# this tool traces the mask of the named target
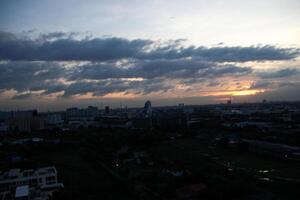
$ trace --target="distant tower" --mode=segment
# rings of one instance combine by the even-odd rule
[[[230,99],[228,100],[227,101],[227,105],[231,105],[232,101],[231,103],[231,99]]]
[[[110,110],[110,107],[109,106],[105,106],[105,114],[109,114]]]
[[[144,109],[144,113],[149,116],[153,115],[152,114],[152,108],[151,103],[149,100],[145,102]]]

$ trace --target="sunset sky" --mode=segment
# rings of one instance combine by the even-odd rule
[[[230,98],[235,102],[277,101],[291,101],[300,100],[300,0],[255,0],[251,1],[233,0],[192,0],[188,1],[176,0],[68,0],[64,1],[58,0],[0,0],[0,110],[21,109],[57,110],[73,106],[84,107],[88,105],[109,105],[117,108],[121,103],[130,107],[141,106],[145,100],[151,100],[155,106],[184,104],[199,104],[222,103]]]

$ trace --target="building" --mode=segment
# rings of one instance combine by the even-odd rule
[[[44,129],[44,119],[38,115],[38,114],[37,110],[31,110],[27,111],[21,111],[11,112],[11,114],[9,118],[9,125],[11,129],[12,130],[18,132],[29,132],[36,131]]]
[[[3,133],[7,133],[9,130],[9,125],[5,122],[0,122],[0,134]]]
[[[47,116],[45,118],[45,122],[47,126],[61,127],[64,123],[64,120],[62,119],[62,115],[58,113],[50,113],[52,114],[47,114]]]
[[[17,187],[28,185],[28,187],[33,188],[31,187],[37,188],[43,191],[48,193],[50,195],[55,191],[58,189],[62,188],[65,186],[63,184],[58,182],[57,173],[56,167],[51,167],[39,168],[35,170],[34,169],[30,169],[22,171],[19,169],[12,169],[8,172],[0,173],[0,196],[4,194],[2,193],[7,193],[10,191],[15,191]]]
[[[15,195],[15,199],[21,200],[25,200],[29,199],[29,186],[27,185],[23,185],[25,186],[19,186],[16,188]]]
[[[97,126],[99,127],[106,128],[128,128],[132,125],[127,117],[113,116],[104,116],[99,118],[98,117],[98,122]]]
[[[18,186],[14,192],[8,191],[4,193],[0,194],[0,199],[5,200],[49,200],[50,198],[50,196],[46,193],[48,192],[41,191],[41,190],[34,187],[29,187],[29,185],[25,185],[21,186]]]
[[[166,111],[161,110],[156,113],[154,119],[154,125],[160,129],[169,130],[175,131],[185,129],[187,128],[187,115],[184,113],[183,109],[170,109]]]
[[[227,105],[231,105],[232,103],[231,99],[227,100]]]
[[[144,108],[144,112],[146,116],[151,117],[152,113],[152,108],[151,103],[149,100],[145,102]]]
[[[97,118],[99,111],[98,113],[98,108],[93,106],[88,106],[88,108],[84,109],[80,109],[75,107],[71,108],[68,108],[66,111],[66,119],[69,121],[91,121],[95,119],[96,116]]]
[[[110,113],[110,107],[109,106],[105,106],[105,110],[104,114],[107,115]]]

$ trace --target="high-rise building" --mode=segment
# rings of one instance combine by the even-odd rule
[[[31,110],[27,111],[21,111],[11,112],[11,115],[9,119],[9,124],[12,130],[19,132],[28,132],[35,131],[39,130],[44,129],[44,119],[38,115],[38,114],[37,110]]]
[[[232,102],[231,99],[229,100],[227,100],[227,104],[230,105],[231,105]]]
[[[144,113],[149,116],[153,115],[152,114],[152,108],[151,103],[149,100],[145,102],[144,109]]]
[[[110,112],[110,107],[109,106],[105,106],[105,114],[109,114]]]

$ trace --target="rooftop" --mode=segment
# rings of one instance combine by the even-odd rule
[[[25,186],[19,186],[16,188],[15,197],[16,198],[25,197],[29,195],[29,186],[27,185],[23,185]]]
[[[0,182],[6,180],[11,179],[15,179],[24,177],[35,176],[39,176],[47,174],[56,174],[57,172],[55,167],[54,166],[50,166],[50,167],[39,168],[35,169],[29,169],[22,171],[19,169],[12,169],[6,172],[0,172]]]

